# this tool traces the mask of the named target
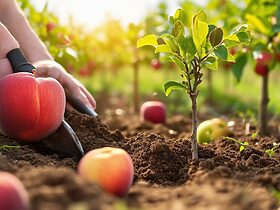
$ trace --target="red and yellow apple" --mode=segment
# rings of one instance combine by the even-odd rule
[[[133,164],[130,156],[125,150],[117,148],[107,147],[103,147],[105,148],[95,149],[88,152],[80,161],[78,165],[78,172],[81,177],[85,180],[90,182],[98,184],[104,190],[117,196],[124,196],[128,192],[131,185],[133,181],[134,173]]]
[[[226,121],[222,120],[224,119],[216,118],[212,118],[214,119],[207,120],[200,123],[197,129],[197,142],[201,144],[203,143],[206,144],[217,139],[218,138],[223,136],[227,136],[231,134],[232,132],[228,127]]]
[[[165,104],[159,101],[148,101],[144,103],[143,103],[140,108],[140,120],[143,121],[148,121],[154,123],[164,123],[166,119],[166,108]]]
[[[0,172],[0,209],[3,210],[28,210],[29,208],[29,202],[28,195],[26,190],[18,178],[11,174],[6,172]]]
[[[0,130],[5,134],[10,137],[19,139],[31,142],[39,140],[53,133],[60,125],[63,119],[66,101],[65,94],[63,88],[58,81],[52,78],[35,78],[32,73],[17,73],[8,75],[0,79]]]

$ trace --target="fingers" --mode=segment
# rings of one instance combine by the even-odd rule
[[[87,89],[82,86],[81,89],[82,92],[84,93],[92,107],[95,109],[96,107],[96,102],[94,98],[87,90]]]
[[[34,64],[36,68],[35,75],[35,77],[46,77],[48,76],[53,78],[57,80],[62,85],[65,90],[66,94],[74,97],[78,99],[89,108],[94,109],[96,106],[96,102],[92,95],[89,93],[82,83],[75,78],[70,74],[66,72],[62,66],[57,63],[53,61],[42,61],[35,64]],[[72,107],[69,103],[66,107],[67,110],[73,110],[73,105]]]
[[[71,112],[72,111],[74,110],[73,106],[67,102],[66,105],[66,110]]]

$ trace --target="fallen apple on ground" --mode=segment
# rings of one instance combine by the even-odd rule
[[[223,136],[227,136],[231,134],[232,132],[228,127],[226,121],[222,120],[224,119],[216,118],[212,118],[214,119],[203,121],[205,122],[200,123],[197,129],[197,140],[200,144],[204,143],[206,144],[217,139],[218,138]]]
[[[18,178],[11,174],[6,172],[0,172],[0,209],[3,210],[28,210],[29,208],[29,201],[28,196],[26,190]]]
[[[159,101],[148,101],[144,103],[143,103],[140,108],[140,120],[143,121],[148,121],[154,123],[164,123],[166,119],[166,108],[165,104]]]
[[[127,152],[122,149],[109,147],[103,147],[105,148],[95,149],[87,153],[80,161],[78,165],[78,172],[81,177],[87,181],[98,184],[104,190],[117,196],[124,196],[128,192],[131,185],[133,181],[134,173],[133,164],[131,158]]]
[[[21,72],[21,73],[10,74],[0,79],[0,130],[5,134],[10,137],[19,139],[31,142],[39,140],[53,133],[60,125],[63,120],[66,100],[65,94],[62,86],[54,78],[36,78],[30,73],[25,73]]]

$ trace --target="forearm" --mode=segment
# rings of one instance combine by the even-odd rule
[[[31,27],[15,0],[7,0],[9,1],[8,5],[5,10],[0,13],[0,20],[8,29],[18,42],[21,48],[27,57],[32,63],[40,60],[53,59],[51,55],[49,53],[46,47]]]
[[[18,43],[10,33],[4,25],[0,22],[0,59],[2,59],[6,58],[6,54],[11,50],[17,48],[19,48],[19,44]]]

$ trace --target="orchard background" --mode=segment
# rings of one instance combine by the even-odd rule
[[[57,15],[48,9],[47,3],[42,11],[37,10],[28,0],[20,0],[20,4],[33,27],[47,46],[54,58],[65,67],[67,71],[81,80],[95,97],[104,95],[111,96],[125,96],[131,111],[137,111],[140,104],[149,99],[157,99],[166,103],[169,115],[176,113],[185,113],[191,110],[185,108],[185,103],[190,104],[189,100],[181,94],[174,92],[168,99],[164,94],[162,85],[165,81],[178,78],[177,67],[164,59],[161,54],[154,54],[154,49],[147,47],[136,49],[137,41],[146,34],[162,34],[171,30],[168,20],[168,5],[163,1],[155,8],[150,8],[145,17],[137,23],[132,23],[124,27],[118,20],[111,18],[91,30],[75,23],[73,16],[69,18],[68,24],[62,24]],[[219,71],[204,70],[204,80],[208,80],[202,86],[199,101],[199,105],[209,102],[215,105],[213,111],[230,111],[242,117],[257,117],[258,104],[260,100],[262,76],[255,73],[257,55],[266,50],[274,55],[278,53],[280,23],[279,4],[272,0],[245,1],[241,0],[210,0],[203,6],[197,4],[193,1],[182,1],[177,2],[185,11],[187,15],[187,20],[191,20],[191,16],[201,9],[207,12],[210,22],[224,28],[228,34],[237,24],[248,24],[251,32],[251,40],[250,45],[237,49],[233,48],[236,64],[224,63],[219,63]],[[269,112],[278,115],[280,111],[280,97],[278,89],[280,72],[278,63],[276,58],[269,66],[269,96],[270,100],[268,106]],[[202,109],[207,106],[200,106]]]

